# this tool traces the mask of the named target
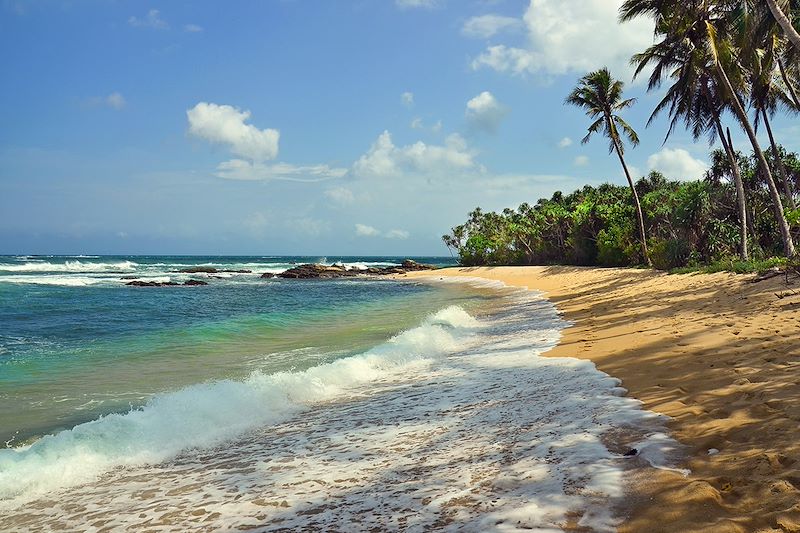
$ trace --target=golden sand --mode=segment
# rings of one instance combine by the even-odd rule
[[[456,268],[409,274],[413,276],[463,276],[487,278],[543,291],[575,325],[565,330],[561,344],[546,355],[591,359],[599,369],[622,380],[630,395],[642,401],[645,408],[672,417],[669,427],[674,437],[686,446],[685,466],[693,472],[687,477],[665,472],[636,482],[620,532],[800,532],[800,287],[787,285],[783,276],[752,284],[752,277],[725,273],[713,274],[673,275],[646,270],[563,267],[484,267],[480,268]]]

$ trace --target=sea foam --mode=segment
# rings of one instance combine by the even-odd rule
[[[45,528],[77,529],[94,520],[110,529],[124,529],[133,515],[137,524],[152,530],[283,530],[480,531],[559,531],[567,525],[594,531],[614,531],[619,521],[613,509],[623,494],[625,470],[669,467],[677,444],[664,434],[663,417],[641,409],[641,402],[621,396],[621,381],[598,371],[589,360],[539,357],[558,342],[564,323],[554,306],[533,292],[501,289],[507,305],[484,316],[472,317],[459,307],[449,307],[427,318],[423,323],[362,354],[298,372],[254,373],[244,381],[215,381],[155,397],[141,409],[107,417],[43,439],[26,448],[0,452],[1,529],[13,529],[26,522]],[[613,450],[642,449],[641,457],[625,457]],[[23,501],[25,513],[14,516]]]
[[[398,335],[361,355],[345,358],[300,372],[282,372],[269,375],[256,371],[243,381],[224,380],[194,385],[175,392],[156,395],[141,408],[122,414],[112,414],[41,439],[29,446],[0,450],[0,502],[7,504],[22,501],[56,488],[71,486],[95,480],[99,475],[117,466],[149,464],[165,461],[188,449],[211,447],[238,436],[252,428],[282,421],[318,403],[334,400],[351,388],[405,368],[417,367],[458,347],[460,341],[477,322],[460,308],[450,307],[432,315],[421,325]]]

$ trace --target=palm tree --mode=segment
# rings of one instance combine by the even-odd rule
[[[795,254],[794,243],[784,214],[783,205],[768,164],[741,100],[740,91],[744,90],[744,69],[737,55],[738,51],[730,40],[729,31],[738,21],[740,10],[731,2],[703,0],[626,0],[620,10],[620,20],[625,21],[641,16],[649,16],[655,19],[657,32],[665,35],[666,41],[683,43],[691,53],[706,53],[710,60],[710,70],[718,87],[721,98],[735,115],[750,141],[758,162],[759,169],[768,186],[775,216],[782,237],[785,255],[792,258]],[[653,72],[660,78],[661,73]]]
[[[777,22],[781,27],[787,37],[792,43],[795,48],[800,52],[800,34],[794,27],[791,21],[778,4],[778,0],[765,0],[768,6],[770,11]]]
[[[624,159],[624,146],[620,133],[620,129],[634,147],[639,144],[639,137],[633,129],[618,113],[634,104],[636,99],[623,99],[624,83],[614,79],[606,67],[588,74],[580,79],[578,85],[566,99],[565,102],[585,109],[586,113],[594,122],[589,126],[587,135],[582,139],[582,143],[587,143],[593,134],[601,130],[609,140],[609,153],[615,152],[621,163],[634,199],[637,214],[642,253],[648,266],[652,265],[647,248],[646,235],[643,215],[639,198],[630,173]]]
[[[785,200],[788,206],[792,211],[796,208],[786,169],[780,155],[770,122],[770,117],[775,115],[780,104],[792,110],[793,103],[790,96],[782,92],[777,83],[780,75],[777,65],[777,58],[779,42],[777,36],[768,35],[762,44],[758,48],[754,48],[749,55],[748,67],[751,77],[751,105],[755,112],[755,118],[754,122],[756,129],[762,122],[768,135],[775,167],[782,184]]]
[[[724,106],[712,72],[711,60],[706,49],[692,47],[687,39],[675,39],[670,31],[670,21],[662,18],[656,28],[656,33],[663,38],[640,54],[634,55],[631,61],[636,67],[635,78],[648,66],[653,66],[648,85],[648,91],[660,88],[666,76],[673,82],[648,119],[648,127],[662,111],[668,108],[671,120],[664,142],[668,140],[681,118],[696,140],[706,134],[712,144],[716,136],[722,145],[730,166],[736,192],[739,223],[739,255],[741,260],[748,261],[746,201],[745,193],[737,158],[725,135],[721,122],[721,116]]]

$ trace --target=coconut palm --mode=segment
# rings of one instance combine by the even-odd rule
[[[747,64],[751,79],[751,105],[755,113],[754,123],[756,128],[763,123],[769,139],[775,166],[783,188],[784,196],[787,206],[792,210],[797,209],[790,186],[786,169],[780,157],[778,147],[772,130],[770,118],[775,115],[780,105],[793,110],[792,98],[784,92],[778,83],[781,75],[777,63],[779,51],[779,38],[775,35],[767,35],[757,47],[753,47],[747,56],[749,60]]]
[[[667,77],[671,83],[664,96],[652,113],[648,122],[648,127],[663,110],[667,109],[671,120],[664,142],[668,139],[681,119],[696,140],[707,134],[711,143],[718,138],[728,159],[735,188],[739,223],[739,256],[744,261],[748,260],[746,198],[737,158],[725,135],[721,120],[724,103],[713,74],[712,61],[706,48],[693,47],[688,39],[675,39],[670,31],[669,20],[661,18],[656,28],[656,34],[662,38],[642,53],[634,55],[631,61],[636,67],[634,77],[638,77],[646,67],[652,66],[648,87],[649,91],[658,89]],[[685,19],[678,19],[670,23],[685,23]]]
[[[747,88],[744,82],[744,69],[731,40],[729,31],[740,12],[734,2],[699,0],[626,0],[620,11],[620,20],[625,21],[640,16],[649,16],[655,19],[657,33],[663,33],[667,41],[683,43],[691,53],[708,53],[711,70],[723,101],[730,107],[749,139],[757,159],[759,170],[767,183],[772,201],[774,215],[780,231],[786,256],[792,258],[795,254],[794,243],[784,214],[783,205],[765,156],[742,102],[740,92]]]
[[[797,50],[800,51],[800,34],[794,27],[789,17],[784,12],[777,0],[766,0],[766,3],[769,9],[776,21],[783,30],[786,36]],[[789,1],[784,3],[788,7]]]
[[[595,132],[602,131],[609,140],[609,153],[616,153],[622,166],[635,202],[643,257],[648,265],[652,264],[648,253],[644,221],[640,201],[629,170],[624,159],[624,145],[620,130],[634,147],[639,144],[638,134],[618,113],[635,104],[635,99],[623,99],[624,83],[613,78],[610,72],[606,67],[588,74],[580,79],[578,85],[566,99],[566,103],[583,108],[588,116],[595,121],[589,126],[587,135],[582,139],[582,143],[587,143]]]

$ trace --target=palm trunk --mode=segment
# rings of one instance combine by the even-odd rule
[[[745,193],[741,174],[737,160],[731,144],[727,141],[719,117],[716,113],[714,119],[718,134],[722,144],[730,163],[736,192],[738,213],[740,224],[739,223],[740,259],[747,262],[749,258],[747,236],[747,222]]]
[[[703,91],[706,99],[709,105],[713,110],[714,122],[719,138],[729,160],[736,192],[739,221],[739,245],[740,259],[743,261],[748,261],[747,223],[746,200],[744,188],[740,170],[732,144],[726,136],[721,123],[719,114],[708,89],[708,87],[704,82]]]
[[[786,86],[793,103],[798,110],[800,110],[800,100],[794,86],[785,69],[785,67],[781,58],[780,55],[776,55],[776,59],[779,69],[782,78]]]
[[[787,205],[792,210],[796,209],[796,205],[793,196],[789,183],[785,166],[778,150],[778,147],[775,141],[768,116],[768,115],[763,107],[760,111],[767,131],[776,165],[782,184]]]
[[[766,0],[766,2],[775,19],[781,27],[787,37],[792,43],[795,48],[800,52],[800,33],[793,27],[792,23],[786,14],[779,7],[776,0]]]
[[[727,75],[717,59],[716,69],[721,80],[730,96],[734,111],[750,141],[758,161],[759,168],[767,182],[773,206],[774,215],[782,238],[786,257],[791,258],[795,257],[795,248],[785,215],[781,199],[762,149],[746,113]]]
[[[643,214],[638,194],[636,190],[628,168],[625,162],[618,140],[614,137],[613,141],[616,154],[617,154],[625,174],[634,199],[637,215],[642,251],[643,255],[648,266],[652,268],[652,263],[650,259],[648,250]],[[610,121],[610,116],[606,119]],[[613,131],[612,127],[609,131]]]

